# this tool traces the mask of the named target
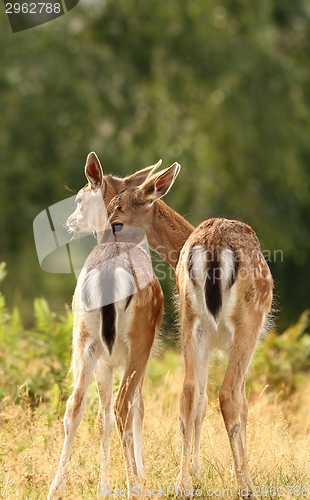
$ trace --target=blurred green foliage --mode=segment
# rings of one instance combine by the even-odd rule
[[[290,327],[279,336],[274,331],[270,333],[266,339],[259,345],[258,350],[252,364],[251,377],[251,384],[254,388],[260,385],[268,390],[280,392],[283,398],[290,396],[299,386],[309,378],[310,366],[310,335],[306,331],[309,325],[310,310],[306,310],[300,317],[298,322]]]
[[[22,400],[34,405],[43,402],[49,402],[49,410],[51,418],[60,411],[61,401],[65,401],[71,391],[70,356],[70,347],[72,332],[72,314],[67,310],[66,316],[59,316],[51,311],[46,301],[42,299],[35,299],[35,320],[33,329],[25,329],[21,323],[17,307],[10,313],[5,305],[4,297],[0,293],[0,400],[8,396],[15,402]],[[281,399],[285,399],[304,383],[310,372],[310,336],[307,330],[309,323],[310,311],[306,310],[301,316],[297,324],[290,327],[280,335],[272,332],[259,344],[250,369],[250,375],[247,382],[248,392],[255,395],[265,390]],[[171,376],[179,375],[182,380],[183,361],[181,355],[175,351],[165,349],[161,358],[153,357],[149,363],[146,377],[148,390],[162,386],[163,391]],[[208,393],[211,399],[216,399],[225,374],[227,359],[216,352],[211,359],[209,374]],[[0,279],[4,277],[4,264],[0,264]],[[120,378],[116,375],[115,390],[119,387]],[[93,402],[97,400],[94,394]]]
[[[34,303],[35,315],[34,327],[26,330],[21,323],[18,309],[15,307],[11,313],[6,308],[4,296],[0,293],[0,399],[8,395],[17,402],[25,397],[34,403],[44,400],[54,399],[59,400],[59,395],[69,390],[70,345],[72,333],[72,315],[68,309],[66,316],[58,316],[50,311],[48,304],[44,299],[35,299]],[[3,277],[4,264],[0,264],[0,281]]]
[[[5,288],[8,304],[17,304],[28,326],[32,320],[32,305],[34,297],[45,295],[54,310],[61,311],[65,301],[69,303],[75,281],[74,276],[47,274],[39,268],[33,241],[32,222],[38,213],[67,196],[64,186],[77,190],[84,184],[83,166],[88,151],[96,150],[106,171],[122,176],[163,158],[165,167],[177,159],[183,167],[175,185],[167,197],[167,202],[195,224],[214,215],[247,221],[256,231],[265,250],[283,250],[283,259],[270,262],[281,304],[280,323],[282,328],[309,306],[310,193],[310,6],[306,0],[266,0],[256,3],[243,0],[168,0],[163,3],[153,0],[107,0],[103,2],[84,2],[64,16],[46,25],[12,35],[3,8],[0,13],[0,158],[1,172],[0,195],[0,259],[6,261],[10,272]],[[173,280],[167,278],[162,281],[166,297],[170,294],[169,285]]]

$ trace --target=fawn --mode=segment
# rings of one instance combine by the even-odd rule
[[[112,231],[107,218],[105,204],[115,193],[116,189],[123,189],[125,185],[140,183],[154,170],[154,165],[123,180],[104,175],[96,154],[90,153],[84,170],[89,183],[79,191],[76,198],[77,208],[67,221],[68,228],[74,232],[97,231],[98,244],[86,259],[75,289],[72,306],[74,320],[72,365],[74,378],[74,390],[67,403],[64,420],[65,438],[58,470],[49,491],[48,500],[64,498],[65,475],[76,431],[86,404],[86,391],[93,373],[98,387],[100,404],[98,418],[101,454],[101,474],[97,497],[102,499],[109,486],[108,466],[109,458],[109,443],[114,421],[112,400],[113,392],[113,369],[120,367],[124,368],[124,375],[114,405],[116,423],[125,458],[128,488],[130,492],[134,486],[140,487],[146,483],[142,453],[142,425],[144,410],[142,395],[142,386],[148,359],[163,314],[163,294],[159,283],[153,271],[149,257],[142,248],[133,243],[121,241],[117,233]]]
[[[111,225],[120,231],[122,224],[136,225],[145,231],[150,247],[166,259],[175,270],[180,312],[181,342],[185,363],[185,377],[180,400],[180,412],[179,419],[183,442],[182,449],[181,471],[176,484],[176,494],[179,499],[191,498],[192,481],[190,472],[191,448],[193,443],[192,471],[197,478],[201,477],[200,458],[200,442],[202,423],[206,413],[207,403],[206,387],[209,355],[213,348],[218,348],[228,354],[228,364],[225,376],[219,395],[220,405],[233,456],[239,494],[244,498],[252,498],[254,489],[248,465],[246,446],[246,431],[248,407],[245,389],[246,374],[260,333],[268,326],[268,314],[271,307],[273,291],[273,280],[254,231],[247,225],[238,221],[215,218],[204,221],[196,229],[160,199],[170,190],[180,170],[180,164],[174,163],[169,168],[150,176],[138,187],[128,187],[116,196],[107,207]]]

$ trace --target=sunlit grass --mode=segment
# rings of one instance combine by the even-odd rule
[[[287,486],[297,486],[290,498],[310,496],[310,387],[302,387],[290,398],[284,401],[275,394],[261,393],[251,398],[248,425],[248,446],[250,465],[255,484],[259,488],[266,487],[259,492],[262,498],[281,498],[288,493]],[[33,408],[24,403],[15,404],[7,397],[1,404],[0,427],[1,450],[0,463],[1,498],[36,499],[46,498],[49,486],[55,474],[63,442],[62,420],[64,408],[63,402],[54,406],[53,415],[48,402]],[[178,401],[183,379],[183,364],[179,355],[168,352],[163,361],[152,359],[145,383],[144,457],[146,465],[149,489],[158,489],[173,486],[179,471],[181,444],[178,422]],[[98,403],[95,385],[89,387],[87,408],[77,433],[68,470],[66,494],[66,499],[96,499],[99,472],[99,448],[96,424],[96,414]],[[211,395],[207,416],[203,426],[201,453],[203,475],[200,483],[194,483],[195,488],[201,488],[203,492],[202,499],[209,493],[226,489],[225,495],[230,495],[230,488],[235,494],[235,484],[232,457],[217,400]],[[114,431],[111,446],[111,465],[110,470],[111,488],[115,490],[126,488],[125,467],[118,437]],[[309,487],[309,495],[306,495],[305,487]]]
[[[4,297],[0,295],[0,499],[46,499],[48,490],[57,468],[63,442],[62,420],[72,381],[69,371],[72,318],[69,307],[61,317],[54,314],[44,299],[35,300],[35,326],[27,331],[21,323],[18,310],[7,311]],[[249,394],[248,445],[250,465],[259,498],[286,498],[289,486],[296,486],[289,498],[310,496],[305,488],[310,488],[310,391],[309,380],[310,338],[308,333],[309,311],[305,311],[297,323],[280,335],[272,331],[258,348],[251,367],[247,385]],[[149,487],[153,489],[173,487],[179,471],[181,444],[178,419],[179,400],[184,374],[182,357],[173,351],[163,349],[163,358],[152,358],[149,364],[144,386],[145,408],[144,433],[144,453]],[[203,428],[201,452],[203,479],[193,487],[202,489],[202,497],[226,498],[231,490],[236,491],[232,459],[217,399],[227,360],[215,353],[209,370],[209,407]],[[96,388],[93,383],[88,390],[88,405],[76,437],[67,476],[66,499],[96,499],[99,474],[99,448],[96,418],[98,403]],[[112,490],[124,489],[126,485],[125,467],[118,437],[114,431],[111,447],[110,477]],[[4,265],[0,266],[0,282],[4,275]],[[120,376],[115,378],[115,390],[119,386]]]

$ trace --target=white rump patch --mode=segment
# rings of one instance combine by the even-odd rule
[[[207,264],[206,260],[207,258],[207,253],[205,248],[201,245],[197,245],[191,249],[192,261],[193,266],[192,267],[192,274],[191,278],[195,281],[197,281],[201,288],[203,287],[205,282],[206,276],[205,276]]]
[[[204,287],[206,276],[206,271],[210,266],[217,256],[218,257],[217,253],[219,253],[219,262],[220,268],[219,275],[221,282],[221,288],[223,292],[228,287],[233,275],[235,268],[235,259],[233,251],[227,248],[222,250],[217,249],[207,249],[201,245],[198,245],[193,247],[191,251],[192,257],[192,278],[202,287]]]
[[[114,276],[105,275],[96,268],[84,274],[82,282],[82,295],[84,306],[86,311],[90,311],[101,307],[110,304],[129,298],[136,290],[134,278],[129,272],[121,268],[116,268]]]
[[[102,306],[101,288],[100,271],[97,269],[93,269],[87,273],[84,277],[82,284],[83,291],[82,295],[85,308],[88,311],[95,309],[97,309]]]
[[[131,295],[137,291],[133,275],[129,273],[125,270],[121,268],[117,268],[115,272],[115,283],[114,298],[114,302],[120,301],[120,300],[129,298]]]
[[[223,291],[228,288],[235,270],[235,259],[234,254],[232,250],[225,248],[227,249],[223,249],[220,253],[221,279],[221,290]]]

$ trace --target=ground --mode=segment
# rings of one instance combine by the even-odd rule
[[[248,424],[248,447],[250,466],[258,498],[310,498],[310,390],[309,384],[284,401],[276,394],[271,395],[267,390],[250,397],[250,406]],[[64,408],[62,402],[52,414],[48,403],[42,403],[33,409],[25,402],[15,403],[7,397],[1,404],[0,423],[0,488],[1,499],[46,499],[49,486],[55,474],[62,447],[63,437],[62,417]],[[173,487],[178,473],[181,450],[181,441],[178,423],[178,400],[182,382],[182,362],[180,368],[167,371],[164,377],[159,372],[165,368],[154,363],[151,367],[145,385],[144,453],[149,489],[161,490],[163,498],[168,486]],[[210,402],[204,424],[201,452],[202,478],[200,482],[194,482],[194,490],[198,490],[195,498],[235,498],[235,485],[232,458],[218,403],[215,399]],[[99,449],[96,422],[97,401],[96,388],[92,384],[88,394],[88,405],[76,437],[67,476],[66,500],[95,499],[99,472]],[[126,488],[124,463],[117,435],[114,431],[111,447],[111,463],[110,476],[114,497]],[[160,495],[150,491],[149,495],[155,497]],[[113,498],[112,492],[105,498]]]

